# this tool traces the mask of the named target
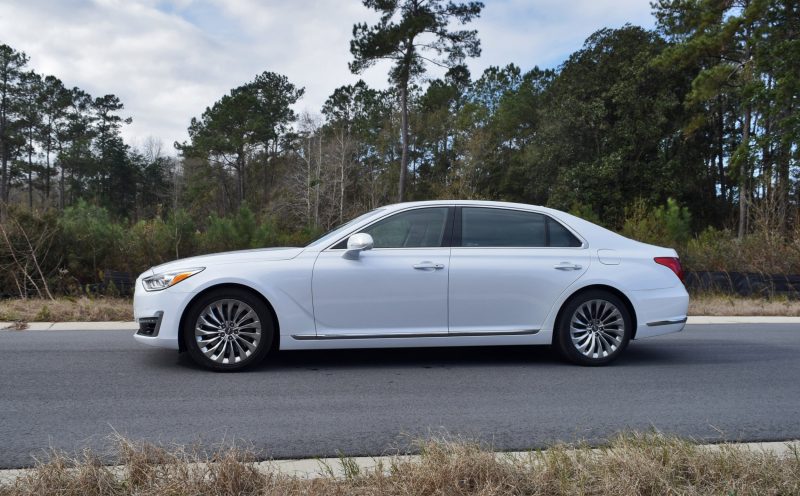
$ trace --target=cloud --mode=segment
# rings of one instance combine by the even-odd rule
[[[133,123],[123,131],[127,140],[137,145],[151,135],[162,139],[168,150],[174,141],[185,141],[188,122],[228,91],[266,70],[284,74],[296,85],[306,87],[306,94],[296,110],[316,112],[336,87],[355,82],[360,76],[373,86],[386,87],[386,64],[379,64],[357,77],[347,70],[352,24],[363,21],[372,22],[378,17],[356,0],[265,1],[261,0],[72,0],[62,1],[30,0],[0,3],[0,41],[28,54],[35,71],[60,77],[67,85],[81,87],[94,95],[117,94],[126,106],[124,115],[133,117]],[[584,39],[601,27],[618,27],[627,22],[652,27],[648,0],[487,0],[481,18],[474,23],[482,42],[483,55],[469,64],[474,76],[490,65],[506,65],[512,61],[523,68],[555,67],[582,44]]]

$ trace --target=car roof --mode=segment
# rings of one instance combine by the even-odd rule
[[[464,206],[482,206],[509,207],[530,210],[535,210],[559,212],[543,206],[520,203],[498,201],[478,200],[453,200],[434,200],[407,202],[398,203],[386,205],[381,207],[390,210],[399,210],[410,207],[419,206],[455,205]]]

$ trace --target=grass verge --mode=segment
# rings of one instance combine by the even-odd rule
[[[96,321],[133,321],[132,300],[125,298],[104,297],[92,298],[83,297],[73,298],[62,298],[52,300],[33,298],[0,300],[0,321],[15,322],[73,322]]]
[[[800,457],[797,451],[784,456],[725,445],[712,451],[682,439],[656,434],[627,433],[617,436],[605,448],[555,446],[545,451],[531,453],[524,457],[496,454],[470,442],[442,440],[421,442],[418,446],[421,456],[417,458],[393,458],[387,464],[365,472],[349,459],[341,458],[343,476],[336,477],[321,469],[321,477],[308,479],[290,476],[256,463],[253,452],[232,448],[204,456],[193,450],[179,449],[166,450],[152,445],[118,440],[116,452],[120,467],[103,466],[96,455],[87,451],[75,459],[58,452],[13,482],[0,486],[0,496],[37,495],[175,495],[360,495],[583,495],[740,494],[777,495],[800,494]]]
[[[728,295],[702,294],[690,296],[689,316],[800,316],[800,300],[791,300],[785,297],[763,298],[750,298]]]
[[[29,322],[46,321],[50,322],[133,321],[132,302],[129,298],[104,297],[92,298],[83,297],[75,298],[62,298],[54,300],[38,299],[37,298],[0,300],[0,321],[11,322]],[[690,297],[689,315],[732,316],[800,316],[800,300],[791,300],[784,298],[747,298],[725,295],[701,294]]]

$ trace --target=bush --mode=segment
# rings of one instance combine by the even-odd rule
[[[691,235],[691,215],[686,207],[681,207],[674,199],[669,199],[666,205],[657,207],[650,210],[643,201],[639,200],[630,208],[626,210],[626,218],[621,232],[624,236],[644,242],[656,245],[670,247],[681,250],[685,247]]]
[[[209,218],[207,231],[202,235],[201,247],[204,252],[217,252],[251,248],[253,247],[258,225],[254,214],[247,205],[243,204],[232,217],[222,217],[212,214]]]
[[[184,211],[178,211],[168,217],[166,221],[159,218],[139,221],[128,230],[126,238],[127,244],[128,263],[125,269],[136,275],[149,267],[194,254],[197,250],[196,232],[191,218]]]
[[[103,270],[126,271],[135,276],[149,267],[173,260],[201,254],[242,249],[282,246],[303,246],[321,234],[319,229],[281,224],[276,216],[261,218],[245,204],[229,217],[210,216],[205,223],[198,223],[185,211],[176,211],[165,217],[139,221],[133,224],[115,220],[106,209],[81,201],[59,214],[55,209],[44,213],[16,208],[8,210],[1,226],[8,239],[0,235],[0,296],[24,295],[46,297],[44,278],[53,294],[79,295],[103,280]],[[642,200],[629,207],[621,234],[652,244],[675,247],[688,270],[734,271],[776,274],[800,274],[800,227],[788,235],[756,223],[757,231],[740,240],[729,230],[708,228],[693,237],[690,232],[691,214],[671,199],[665,205],[649,209]],[[570,211],[597,224],[600,220],[589,207],[576,202]],[[34,273],[34,284],[23,274],[34,267],[26,236],[31,240],[42,274]],[[14,261],[15,254],[21,263]]]
[[[732,231],[707,228],[688,242],[684,252],[686,264],[691,270],[754,272],[769,274],[800,274],[800,240],[796,237],[792,241],[768,232],[755,232],[739,240]]]
[[[61,248],[70,273],[82,281],[96,281],[99,276],[99,271],[108,268],[127,268],[128,254],[125,249],[128,234],[121,224],[113,222],[108,211],[104,208],[88,204],[81,199],[77,204],[64,210],[59,222],[62,237]]]

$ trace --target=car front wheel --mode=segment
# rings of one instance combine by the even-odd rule
[[[228,371],[239,370],[260,362],[270,350],[274,335],[274,328],[270,311],[258,297],[245,290],[224,288],[204,295],[191,306],[184,322],[183,337],[185,347],[195,362],[209,369],[220,371]]]
[[[605,365],[616,359],[628,345],[632,331],[632,320],[625,304],[616,296],[608,292],[597,290],[583,293],[572,299],[563,309],[555,342],[562,355],[568,360],[577,364],[591,366]]]

